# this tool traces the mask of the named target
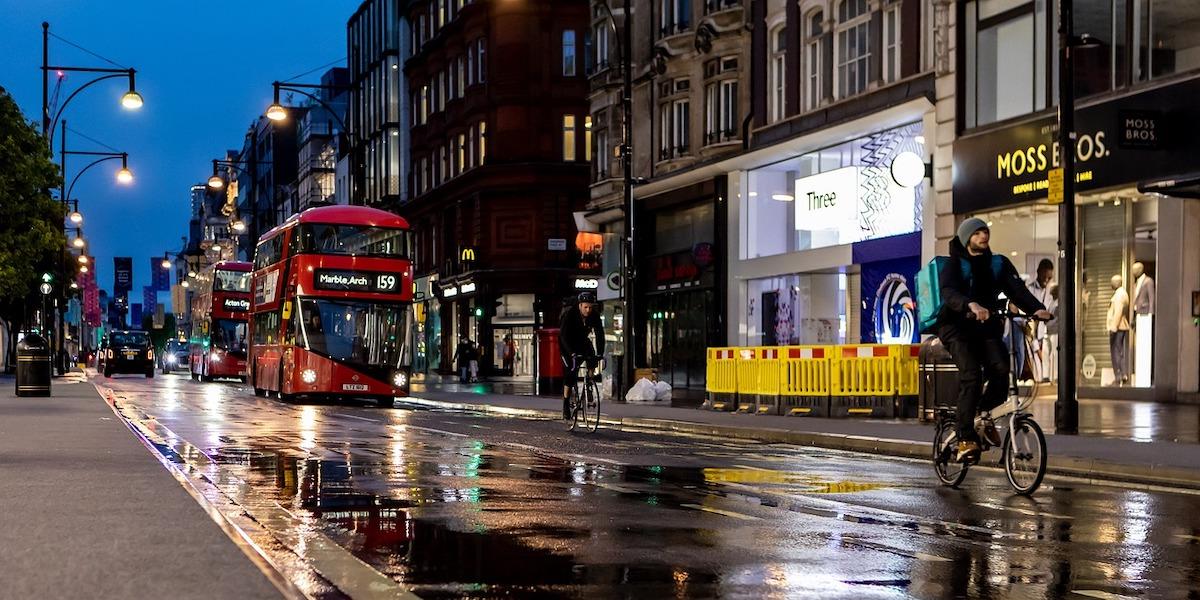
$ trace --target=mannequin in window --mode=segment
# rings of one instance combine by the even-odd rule
[[[1110,281],[1113,291],[1106,319],[1106,325],[1109,335],[1111,359],[1115,385],[1122,385],[1127,382],[1129,373],[1127,352],[1128,344],[1129,322],[1128,316],[1130,305],[1129,296],[1124,287],[1124,281],[1122,275],[1113,275]]]
[[[1153,346],[1153,314],[1155,310],[1156,293],[1155,282],[1145,271],[1143,262],[1135,262],[1131,268],[1131,274],[1134,279],[1133,309],[1134,315],[1133,327],[1135,332],[1135,347],[1134,374],[1135,384],[1139,387],[1150,387],[1151,381]]]

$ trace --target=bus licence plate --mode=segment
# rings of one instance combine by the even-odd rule
[[[367,391],[369,388],[369,386],[365,384],[343,384],[342,387],[344,391]]]

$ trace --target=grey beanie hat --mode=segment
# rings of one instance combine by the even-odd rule
[[[967,246],[970,238],[974,233],[982,229],[988,229],[989,227],[987,223],[981,219],[973,217],[965,220],[959,226],[957,230],[957,237],[961,244],[965,247]]]

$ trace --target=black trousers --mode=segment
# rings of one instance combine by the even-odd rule
[[[1008,393],[1010,368],[1009,352],[1001,336],[985,327],[969,327],[945,326],[938,332],[944,346],[955,362],[959,372],[960,384],[956,410],[957,416],[957,431],[959,439],[979,441],[974,427],[974,418],[979,410],[990,410],[1004,403]]]

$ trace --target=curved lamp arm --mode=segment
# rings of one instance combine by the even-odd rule
[[[607,0],[599,3],[605,12],[614,34],[614,43],[620,35],[616,22],[615,17]],[[623,44],[616,43],[611,45],[616,48],[618,64],[622,65],[622,70],[624,67],[624,53]]]
[[[132,78],[132,71],[127,72],[115,73],[102,76],[92,80],[73,91],[60,106],[53,119],[48,130],[49,141],[52,147],[54,137],[55,127],[66,107],[74,97],[87,88],[94,84],[104,80],[122,77]]]
[[[273,82],[274,92],[274,100],[277,105],[279,102],[279,92],[281,89],[301,94],[311,99],[319,104],[329,112],[338,123],[343,134],[348,134],[349,132],[343,119],[339,116],[335,110],[319,97],[294,86],[278,82]]]
[[[80,171],[72,180],[70,185],[67,189],[65,200],[69,199],[74,186],[81,176],[85,172],[92,167],[100,163],[110,160],[121,159],[124,165],[127,160],[127,154],[123,153],[104,157],[98,159],[89,164]]]

